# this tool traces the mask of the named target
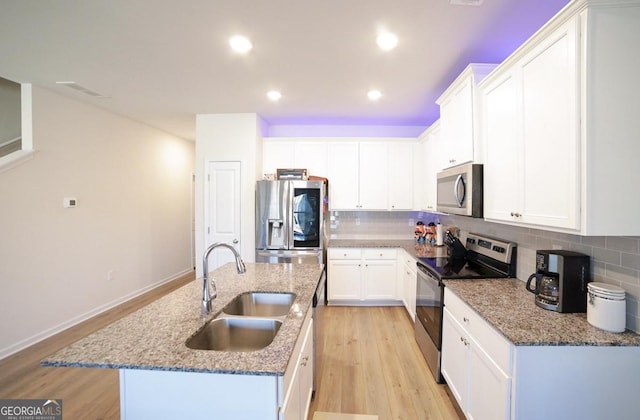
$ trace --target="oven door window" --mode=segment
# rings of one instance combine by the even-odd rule
[[[442,309],[443,287],[441,282],[431,275],[426,273],[418,266],[416,305],[416,315],[418,319],[439,350],[441,349],[441,329]]]

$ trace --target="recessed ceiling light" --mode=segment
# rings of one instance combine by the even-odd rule
[[[378,90],[370,90],[367,94],[370,100],[375,101],[379,100],[382,96],[382,92]]]
[[[378,34],[376,40],[377,44],[381,49],[386,51],[391,50],[397,46],[398,42],[398,38],[395,34],[388,32],[382,32]]]
[[[234,35],[229,40],[229,44],[234,51],[239,53],[244,54],[248,52],[252,49],[252,43],[247,37],[239,35]]]
[[[278,101],[282,96],[281,92],[280,92],[276,90],[269,90],[271,91],[267,92],[267,97],[272,101]]]

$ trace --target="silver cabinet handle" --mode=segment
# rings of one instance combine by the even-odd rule
[[[232,242],[234,243],[232,244],[236,244],[239,243],[238,239],[234,239]]]

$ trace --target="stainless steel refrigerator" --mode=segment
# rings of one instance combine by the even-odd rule
[[[281,263],[324,263],[324,239],[325,185],[324,181],[279,180],[277,181],[258,181],[256,185],[256,262]]]

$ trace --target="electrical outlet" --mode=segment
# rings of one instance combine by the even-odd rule
[[[408,222],[408,226],[413,226],[415,223],[414,219],[412,218],[410,218]]]
[[[360,218],[356,218],[355,220],[355,224],[358,226],[360,226]]]
[[[110,282],[111,281],[114,279],[115,274],[115,270],[111,269],[112,270],[108,270],[106,274],[106,280]]]

